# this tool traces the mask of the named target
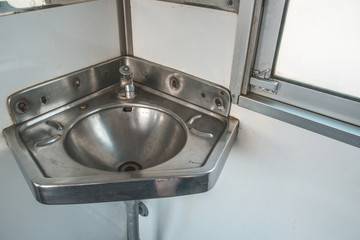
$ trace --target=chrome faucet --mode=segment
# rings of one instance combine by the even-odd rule
[[[129,66],[125,65],[124,65],[119,68],[120,76],[120,85],[118,91],[118,95],[120,98],[127,99],[133,99],[135,96],[135,87],[133,83],[133,74]]]

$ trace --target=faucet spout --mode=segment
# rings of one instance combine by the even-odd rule
[[[118,92],[118,96],[123,99],[133,99],[135,96],[135,87],[133,81],[133,74],[129,66],[125,65],[124,65],[119,68],[120,76],[120,82]]]

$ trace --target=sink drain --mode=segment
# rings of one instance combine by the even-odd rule
[[[126,162],[119,167],[118,170],[120,172],[128,172],[133,171],[140,170],[142,169],[141,165],[135,162],[131,161],[130,162]]]

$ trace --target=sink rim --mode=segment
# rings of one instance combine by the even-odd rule
[[[180,196],[205,192],[213,188],[225,163],[225,161],[236,138],[239,125],[239,121],[233,117],[229,117],[227,126],[213,150],[210,154],[205,164],[198,168],[187,169],[157,170],[155,166],[150,172],[148,168],[140,171],[126,172],[119,174],[116,172],[109,172],[105,175],[82,176],[62,177],[46,177],[35,163],[23,142],[14,142],[14,140],[20,137],[15,125],[8,127],[4,131],[8,144],[11,148],[15,158],[36,200],[44,204],[56,205],[59,204],[76,204],[102,202],[134,200]],[[136,181],[138,185],[138,189],[157,189],[163,187],[176,187],[180,184],[184,183],[186,185],[198,183],[199,187],[197,188],[184,189],[180,192],[173,193],[163,192],[149,194],[137,191],[132,193],[127,193],[129,182]],[[109,191],[109,184],[116,189],[124,189],[125,194],[120,193],[112,196],[106,195]],[[95,197],[82,197],[89,191],[93,191],[106,198],[106,200]]]
[[[115,108],[122,108],[132,106],[146,108],[152,109],[166,114],[177,120],[179,123],[183,125],[184,129],[188,129],[185,123],[182,118],[172,111],[171,110],[160,107],[150,104],[140,103],[136,103],[132,102],[132,103],[127,102],[125,103],[111,103],[103,105],[102,106],[90,111],[84,113],[80,115],[72,120],[70,125],[65,129],[64,135],[67,135],[70,130],[80,121],[90,116],[99,112],[104,111]],[[25,129],[21,130],[24,131]]]

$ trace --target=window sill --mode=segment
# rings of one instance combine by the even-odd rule
[[[312,112],[286,104],[264,97],[251,93],[245,96],[241,95],[238,102],[240,106],[268,116],[294,125],[314,132],[360,148],[360,127],[343,122]]]

